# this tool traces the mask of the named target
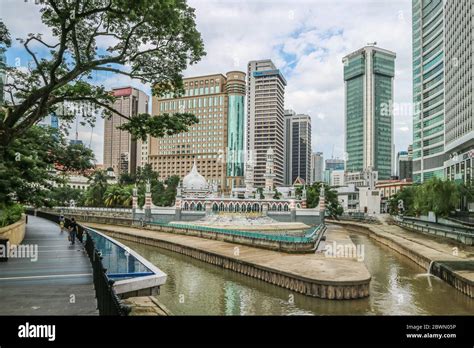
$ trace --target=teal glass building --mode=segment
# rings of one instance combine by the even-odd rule
[[[444,56],[444,17],[443,0],[412,0],[413,73],[413,102],[414,106],[413,121],[413,182],[422,182],[434,177],[444,178],[443,164],[446,159],[444,145],[445,120],[444,97],[444,75],[445,71]]]
[[[392,174],[393,158],[393,82],[395,70],[395,62],[396,54],[390,51],[371,46],[367,46],[344,57],[345,105],[345,132],[346,170],[350,172],[357,172],[365,170],[378,171],[378,179],[389,179]]]
[[[245,116],[245,87],[246,89],[245,73],[238,71],[232,71],[227,73],[226,91],[228,95],[227,135],[227,148],[226,175],[228,183],[228,187],[243,186],[244,166],[244,138]]]

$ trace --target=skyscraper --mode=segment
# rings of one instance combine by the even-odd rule
[[[317,182],[322,182],[323,180],[323,174],[324,164],[323,153],[321,152],[316,152],[311,155],[311,176],[310,183]]]
[[[117,129],[117,127],[129,121],[115,113],[112,116],[104,121],[104,167],[113,169],[116,175],[123,173],[135,173],[138,165],[137,154],[137,147],[141,150],[141,144],[132,138],[129,132]],[[142,91],[132,87],[125,87],[121,88],[115,88],[111,91],[116,98],[113,106],[116,111],[128,117],[132,117],[138,114],[148,112],[148,107],[149,97]]]
[[[348,157],[346,166],[346,170],[356,172],[366,170],[378,171],[379,179],[390,179],[392,171],[393,117],[392,108],[393,102],[393,84],[396,56],[393,52],[373,46],[366,46],[344,57],[345,103],[345,146]]]
[[[183,96],[177,98],[171,93],[161,97],[153,97],[152,108],[154,117],[166,113],[187,112],[192,113],[199,119],[199,123],[191,126],[187,132],[161,138],[150,138],[149,160],[154,170],[158,172],[161,179],[165,179],[175,174],[183,178],[191,169],[195,159],[200,173],[209,181],[220,186],[224,190],[243,185],[244,165],[244,110],[245,88],[245,72],[232,71],[225,74],[215,74],[203,76],[189,77],[183,80],[185,92]]]
[[[309,115],[297,114],[292,110],[285,110],[285,143],[284,166],[284,176],[286,185],[291,185],[299,177],[307,182],[310,182],[311,156],[311,119]]]
[[[398,179],[402,180],[404,179],[408,179],[412,180],[413,172],[412,168],[413,160],[412,156],[411,151],[399,151],[397,155],[397,173]]]
[[[257,187],[264,187],[265,183],[264,173],[265,175],[266,151],[271,147],[274,152],[275,185],[282,185],[284,180],[284,90],[286,85],[286,81],[282,74],[275,66],[271,60],[252,61],[248,63],[247,104],[247,155],[252,157],[254,165],[254,182]]]
[[[341,159],[326,159],[325,164],[324,174],[323,181],[328,184],[330,184],[331,176],[332,171],[337,170],[345,170],[345,161]]]
[[[474,48],[474,34],[472,29],[474,25],[474,2],[470,0],[458,0],[456,1],[446,1],[444,5],[445,23],[445,99],[445,151],[448,158],[444,164],[445,174],[448,179],[469,183],[473,183],[474,157]]]
[[[413,116],[413,182],[422,182],[434,176],[443,178],[443,163],[446,158],[444,147],[444,122],[445,116],[444,93],[444,73],[445,69],[444,42],[444,26],[443,0],[412,0],[413,68],[413,102],[415,106]],[[446,1],[449,3],[458,1]]]

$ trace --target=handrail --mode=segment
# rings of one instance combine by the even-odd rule
[[[317,233],[320,231],[322,224],[315,226],[311,227],[306,231],[304,236],[293,236],[273,235],[255,232],[248,231],[234,230],[219,228],[210,227],[204,226],[200,226],[180,224],[172,224],[164,222],[152,221],[147,224],[180,229],[196,230],[197,231],[218,233],[243,237],[268,240],[281,242],[300,243],[312,243],[316,238]]]

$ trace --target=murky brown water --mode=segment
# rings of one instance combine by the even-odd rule
[[[355,234],[351,236],[355,244],[364,244],[365,262],[372,276],[370,297],[365,299],[341,301],[317,299],[298,294],[276,286],[175,253],[155,247],[119,240],[132,248],[156,265],[168,275],[167,283],[161,288],[160,301],[176,315],[349,315],[353,314],[364,315],[456,315],[474,315],[474,300],[462,294],[438,278],[424,275],[425,271],[405,257],[373,241],[364,235]]]

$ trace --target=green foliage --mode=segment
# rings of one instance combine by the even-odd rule
[[[389,211],[390,214],[395,215],[402,213],[405,215],[411,216],[415,214],[414,203],[414,199],[416,191],[416,187],[405,187],[394,195],[391,198],[388,203]],[[400,199],[403,201],[403,205],[404,211],[400,211],[398,207]]]
[[[126,186],[121,186],[116,184],[114,185],[110,185],[107,189],[104,195],[104,203],[106,207],[130,207],[132,204],[132,200],[133,186],[130,185]]]
[[[64,185],[59,187],[55,187],[51,190],[50,197],[51,200],[50,203],[53,206],[69,206],[71,201],[75,201],[75,205],[82,205],[84,198],[84,191],[76,188],[72,188],[66,185]]]
[[[469,185],[460,184],[453,181],[446,180],[442,180],[438,178],[433,178],[420,185],[405,188],[396,194],[389,202],[390,214],[399,214],[398,203],[400,199],[404,202],[405,215],[426,215],[430,212],[434,212],[436,216],[446,217],[459,206],[470,201],[474,197],[472,189]]]
[[[51,206],[51,191],[54,187],[65,183],[63,175],[55,175],[55,172],[63,172],[68,169],[80,172],[93,167],[93,152],[82,145],[70,145],[62,132],[51,128],[33,126],[20,137],[14,139],[8,148],[0,147],[0,202],[8,204],[14,201],[35,206]]]
[[[22,205],[18,204],[12,204],[8,205],[4,205],[0,207],[0,227],[4,227],[12,224],[20,220],[21,216],[24,212],[24,209]]]
[[[83,117],[87,123],[94,124],[98,115],[109,117],[113,111],[112,105],[115,98],[102,86],[92,85],[89,81],[98,72],[108,72],[151,84],[154,96],[172,92],[180,96],[183,92],[182,71],[199,60],[205,55],[202,38],[196,27],[194,9],[188,6],[185,0],[158,1],[154,0],[74,0],[50,0],[41,5],[41,21],[54,33],[51,42],[44,41],[41,35],[32,33],[19,41],[30,56],[32,63],[28,69],[13,66],[6,68],[10,80],[5,85],[5,93],[11,99],[4,103],[0,115],[0,145],[7,147],[38,121],[68,102],[85,102],[93,107],[84,109]],[[161,118],[156,118],[143,114],[131,118],[126,115],[117,114],[130,121],[122,127],[129,131],[134,137],[144,139],[145,135],[159,136],[183,131],[197,120],[192,115],[181,113]],[[0,20],[0,46],[11,45],[10,35],[4,23]],[[58,113],[62,122],[71,122],[76,114],[66,107]],[[48,50],[50,54],[39,56],[35,51]],[[109,41],[108,47],[101,46]]]
[[[85,198],[84,202],[86,206],[100,207],[104,206],[104,196],[108,188],[108,181],[107,183],[108,176],[104,170],[95,170],[89,178],[89,186],[85,194]]]
[[[324,185],[325,196],[325,200],[326,208],[330,216],[339,216],[343,213],[343,209],[339,202],[337,198],[337,192],[333,189],[328,186],[320,182],[316,182],[307,187],[307,208],[313,208],[318,207],[319,203],[320,194],[321,188]]]
[[[274,199],[280,200],[279,199],[281,198],[281,194],[275,187],[274,192],[273,200]]]

